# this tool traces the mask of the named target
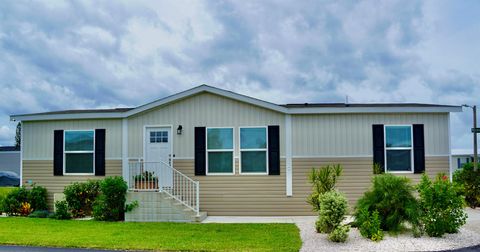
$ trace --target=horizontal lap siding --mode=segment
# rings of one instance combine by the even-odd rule
[[[266,176],[238,175],[238,161],[236,175],[224,176],[194,176],[194,160],[174,160],[174,167],[191,178],[200,182],[200,205],[202,211],[207,211],[210,216],[232,216],[239,215],[248,216],[315,215],[305,200],[312,190],[307,178],[309,171],[314,167],[316,168],[330,164],[342,164],[344,172],[338,183],[338,189],[346,194],[352,208],[355,203],[371,185],[372,171],[372,158],[366,157],[353,157],[351,158],[293,158],[293,197],[287,197],[285,192],[286,188],[285,181],[285,160],[281,159],[281,176]],[[440,172],[449,173],[448,156],[443,157],[426,157],[426,172],[433,177]],[[421,174],[404,174],[415,183],[419,182]]]
[[[286,197],[285,159],[281,159],[281,175],[238,175],[238,160],[236,163],[236,175],[208,176],[194,176],[194,163],[192,158],[188,160],[174,160],[174,168],[180,171],[190,177],[200,182],[200,205],[202,211],[207,211],[208,215],[215,216],[271,216],[294,215],[313,215],[306,203],[304,197]]]
[[[38,185],[46,187],[48,194],[48,201],[50,208],[53,203],[53,193],[62,193],[65,186],[69,185],[74,182],[83,182],[89,179],[103,179],[105,176],[75,176],[71,175],[57,176],[53,176],[53,161],[49,160],[27,160],[23,162],[23,182],[30,180]],[[121,176],[122,174],[121,160],[106,160],[105,167],[106,176]]]
[[[311,187],[306,178],[312,167],[318,168],[330,164],[341,164],[343,167],[343,174],[340,178],[337,185],[338,189],[346,195],[350,206],[354,206],[355,203],[371,185],[371,181],[373,172],[372,168],[373,162],[372,158],[364,157],[350,158],[299,158],[293,159],[293,192],[295,196],[299,194],[305,197],[310,193]],[[449,174],[449,156],[425,157],[426,165],[425,171],[430,177],[434,177],[441,172]],[[421,177],[421,174],[396,174],[399,176],[405,176],[411,179],[414,184],[418,183]]]

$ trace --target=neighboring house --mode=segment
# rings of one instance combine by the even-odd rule
[[[20,154],[20,150],[14,146],[0,146],[0,171],[8,171],[16,173],[19,177],[20,173],[20,161],[21,157]]]
[[[452,166],[454,170],[462,168],[465,163],[470,163],[474,161],[473,149],[453,149],[452,152],[452,161],[451,166]],[[478,153],[480,154],[480,149]]]
[[[136,191],[160,187],[174,199],[195,210],[207,211],[209,215],[279,216],[286,215],[314,215],[305,199],[312,190],[307,178],[310,169],[330,164],[341,164],[345,170],[337,186],[353,204],[371,184],[373,162],[384,165],[386,172],[403,175],[418,181],[423,171],[433,176],[440,172],[450,173],[449,113],[463,111],[460,106],[421,104],[380,104],[306,103],[279,105],[212,87],[203,85],[135,108],[88,110],[74,110],[10,116],[12,120],[22,121],[23,179],[47,187],[50,203],[53,198],[52,194],[61,192],[65,186],[73,182],[116,175],[125,177],[131,189]],[[151,180],[151,176],[140,176],[146,171],[152,171],[160,178]]]

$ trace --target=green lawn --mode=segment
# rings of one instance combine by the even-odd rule
[[[61,247],[95,248],[140,250],[225,251],[297,251],[302,247],[298,228],[293,224],[201,224],[179,223],[134,223],[85,221],[42,219],[15,217],[0,218],[0,244]]]

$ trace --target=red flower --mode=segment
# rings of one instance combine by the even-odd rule
[[[442,178],[443,181],[447,181],[448,178],[445,174]]]

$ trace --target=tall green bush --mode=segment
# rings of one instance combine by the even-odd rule
[[[428,235],[434,237],[440,237],[447,233],[456,233],[461,226],[465,224],[467,216],[463,208],[464,201],[462,195],[450,181],[447,176],[443,174],[439,174],[436,179],[432,182],[428,176],[424,174],[422,177],[421,182],[417,186],[420,197],[421,220]]]
[[[99,194],[100,188],[100,181],[96,180],[90,180],[86,182],[76,182],[64,188],[65,199],[68,205],[69,209],[74,217],[82,217],[92,215],[93,204],[95,200]]]
[[[325,233],[329,233],[333,231],[336,227],[340,226],[342,222],[345,218],[345,214],[347,213],[347,200],[343,194],[335,190],[324,193],[319,196],[320,208],[319,214],[319,218],[316,225],[317,232]]]
[[[361,212],[365,210],[372,214],[376,210],[379,215],[382,230],[387,231],[400,231],[402,223],[409,222],[414,225],[418,224],[419,216],[417,200],[415,198],[413,194],[414,188],[408,178],[399,176],[395,176],[391,174],[382,174],[374,177],[372,188],[363,195],[363,197],[358,200],[354,214],[356,219],[357,220],[362,218]]]
[[[453,176],[453,180],[455,184],[461,188],[461,191],[465,198],[466,203],[472,208],[475,208],[480,205],[480,169],[474,170],[473,163],[465,163],[463,168],[456,171]]]
[[[338,165],[329,165],[322,167],[319,169],[312,168],[311,172],[309,174],[308,179],[312,186],[312,193],[308,196],[307,201],[312,207],[314,211],[319,212],[320,208],[319,196],[334,189],[338,179],[341,175],[343,171],[342,165],[336,164]]]
[[[127,207],[125,204],[126,200],[126,195],[128,187],[127,183],[123,179],[122,177],[107,177],[101,182],[100,187],[100,194],[95,201],[93,215],[96,220],[111,221],[116,221],[123,220],[125,211]]]
[[[31,207],[34,211],[41,210],[46,210],[48,209],[47,200],[47,189],[43,187],[33,184],[33,185],[28,195],[28,201],[31,205]]]

